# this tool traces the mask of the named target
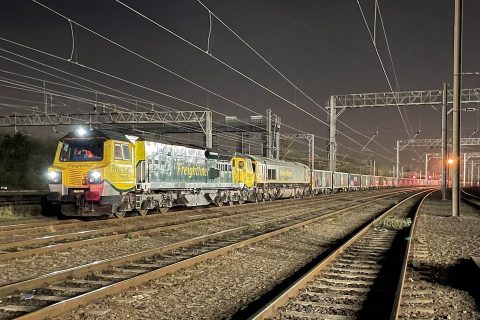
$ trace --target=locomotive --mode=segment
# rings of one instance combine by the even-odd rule
[[[312,170],[304,164],[271,159],[264,157],[237,153],[229,157],[222,156],[213,150],[192,146],[168,143],[106,130],[86,130],[81,128],[69,133],[59,140],[53,164],[48,170],[49,187],[51,192],[48,199],[52,204],[60,206],[62,214],[66,216],[101,216],[106,215],[120,218],[133,211],[143,216],[152,211],[165,212],[170,208],[178,206],[192,207],[213,204],[220,206],[227,204],[264,201],[287,198],[293,198],[332,192],[385,187],[420,185],[419,180],[363,175],[321,170]]]

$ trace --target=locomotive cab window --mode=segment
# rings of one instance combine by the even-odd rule
[[[95,161],[101,161],[103,158],[103,139],[69,139],[62,142],[62,148],[60,153],[59,160],[63,162],[72,162]]]
[[[121,145],[119,144],[114,144],[114,158],[117,160],[123,160],[122,149]]]
[[[126,160],[131,160],[131,157],[129,147],[128,145],[122,145],[123,155],[123,159]]]
[[[115,143],[114,146],[114,159],[117,160],[131,160],[131,157],[129,147],[127,144],[121,144]]]

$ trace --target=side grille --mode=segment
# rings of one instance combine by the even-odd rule
[[[82,186],[82,182],[84,178],[84,175],[82,171],[80,170],[69,170],[68,173],[68,185],[71,186]]]

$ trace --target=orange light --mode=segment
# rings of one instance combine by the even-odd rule
[[[447,163],[450,165],[454,163],[454,160],[452,159],[448,159]]]

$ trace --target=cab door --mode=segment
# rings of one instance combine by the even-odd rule
[[[253,162],[249,159],[246,160],[245,174],[245,178],[244,182],[247,187],[249,188],[253,186],[255,181],[255,173],[253,169],[252,163]]]
[[[122,190],[126,190],[134,187],[136,182],[134,166],[134,157],[133,157],[135,150],[132,144],[127,142],[119,141],[115,141],[113,144],[113,162],[112,162],[109,175],[105,177],[116,188]]]
[[[239,176],[237,168],[237,158],[232,158],[231,162],[232,170],[232,180],[234,183],[238,183],[239,181]]]
[[[237,158],[236,165],[237,163],[238,181],[245,183],[246,179],[246,164],[245,160],[241,158]]]

